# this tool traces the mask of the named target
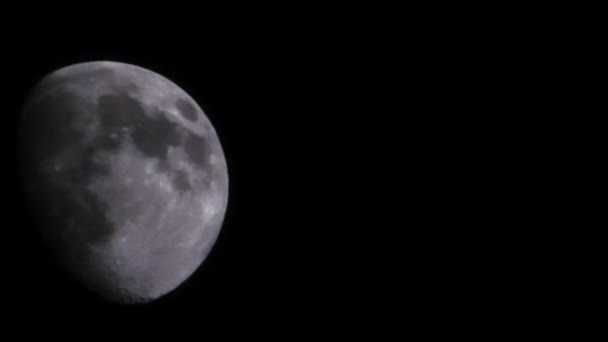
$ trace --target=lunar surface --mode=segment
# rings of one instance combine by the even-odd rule
[[[208,255],[221,229],[228,201],[228,174],[224,153],[214,127],[201,109],[189,95],[170,80],[154,72],[137,66],[114,62],[87,62],[62,68],[44,77],[31,92],[22,112],[20,143],[20,153],[25,192],[39,223],[43,238],[56,253],[61,263],[86,287],[113,302],[126,303],[142,303],[152,301],[172,291],[190,277]]]

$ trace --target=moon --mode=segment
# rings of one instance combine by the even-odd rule
[[[190,95],[170,80],[150,70],[134,65],[109,61],[95,61],[71,65],[57,70],[40,79],[29,94],[21,113],[19,150],[25,195],[39,224],[41,235],[63,266],[85,287],[110,301],[120,303],[143,303],[155,300],[174,290],[190,277],[205,260],[220,233],[228,203],[228,176],[226,159],[218,136],[208,117]]]

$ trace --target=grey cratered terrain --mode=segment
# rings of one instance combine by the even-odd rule
[[[64,266],[89,289],[112,301],[123,303],[149,302],[170,292],[190,277],[206,258],[218,235],[223,222],[228,200],[228,177],[225,157],[217,135],[209,120],[193,99],[173,82],[149,70],[132,65],[114,62],[88,62],[65,67],[45,76],[32,90],[22,113],[20,144],[25,189],[41,227],[43,237],[56,252]]]

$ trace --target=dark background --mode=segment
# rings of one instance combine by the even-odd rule
[[[76,21],[42,21],[16,29],[20,34],[7,35],[2,56],[2,97],[6,118],[3,137],[6,180],[4,190],[6,222],[2,242],[3,290],[2,308],[10,312],[11,322],[26,322],[36,327],[52,318],[91,328],[100,325],[110,330],[122,325],[137,330],[140,325],[153,332],[165,326],[203,328],[223,332],[241,329],[315,331],[321,326],[337,328],[342,320],[348,325],[383,312],[365,309],[386,301],[383,297],[391,285],[380,274],[386,263],[375,262],[377,255],[392,250],[378,243],[384,236],[385,223],[392,230],[402,229],[385,221],[383,212],[391,211],[389,201],[377,192],[391,189],[378,184],[389,175],[383,171],[391,158],[383,146],[384,139],[396,138],[380,130],[385,125],[382,101],[375,98],[376,92],[383,84],[374,76],[386,73],[381,34],[370,37],[367,28],[345,27],[328,20],[314,24],[287,18],[273,22],[216,22],[207,26],[197,26],[204,19],[174,18],[169,22],[154,22],[147,26],[127,20],[124,27],[112,27],[110,19],[101,28],[80,18]],[[16,143],[19,114],[30,88],[47,73],[69,64],[95,60],[110,60],[140,65],[173,80],[199,103],[215,127],[224,148],[230,176],[229,203],[224,225],[215,247],[198,271],[179,288],[151,304],[132,306],[110,305],[87,291],[63,271],[42,244],[22,196],[17,165]]]
[[[544,149],[535,150],[529,136],[545,129],[533,119],[545,104],[528,105],[539,98],[545,58],[533,52],[543,38],[511,39],[513,22],[502,23],[489,14],[470,20],[445,7],[426,11],[342,7],[290,8],[256,6],[219,12],[165,5],[155,15],[108,5],[62,16],[37,8],[40,18],[15,15],[18,24],[0,21],[1,97],[7,120],[3,126],[4,232],[1,238],[2,294],[1,308],[7,315],[9,328],[25,323],[29,331],[48,324],[59,335],[80,325],[93,334],[125,328],[138,334],[159,332],[256,336],[262,333],[285,339],[307,335],[318,339],[325,332],[371,339],[380,340],[385,326],[445,333],[504,322],[491,313],[534,315],[523,302],[525,292],[542,293],[543,287],[531,288],[531,281],[541,265],[529,263],[525,250],[541,245],[530,230],[545,219],[527,220],[539,207],[541,189],[528,183],[540,184],[546,174],[532,171]],[[225,222],[217,243],[200,269],[179,288],[152,304],[118,307],[99,300],[67,276],[44,249],[22,199],[15,144],[20,110],[28,90],[47,73],[69,64],[94,60],[115,60],[145,67],[172,79],[196,100],[215,126],[226,154],[230,178],[229,202]]]

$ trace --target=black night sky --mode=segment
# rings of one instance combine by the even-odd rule
[[[522,75],[514,87],[507,81],[522,70],[495,36],[472,24],[458,32],[456,22],[430,15],[417,21],[418,12],[347,7],[306,9],[252,5],[219,13],[164,3],[155,17],[139,8],[130,13],[123,7],[81,9],[80,14],[37,8],[38,17],[6,13],[17,21],[0,21],[0,95],[4,116],[2,140],[2,212],[0,306],[4,315],[0,327],[20,334],[34,332],[60,338],[80,327],[87,332],[83,339],[104,331],[119,339],[118,329],[156,336],[163,330],[174,341],[179,333],[193,333],[199,338],[237,334],[248,339],[267,337],[339,340],[347,334],[363,340],[379,341],[389,325],[407,332],[410,327],[450,333],[449,321],[457,328],[462,320],[476,328],[495,317],[489,314],[523,300],[517,291],[529,291],[527,278],[510,277],[528,263],[519,242],[535,243],[529,226],[537,223],[516,215],[532,213],[538,206],[522,187],[536,155],[522,159],[529,147],[519,129],[535,130],[529,109],[521,98],[526,91]],[[138,65],[169,78],[194,98],[214,125],[226,156],[230,181],[228,208],[218,241],[198,271],[177,289],[153,303],[132,306],[109,304],[90,293],[64,272],[43,244],[21,188],[17,143],[20,112],[29,91],[44,75],[72,63],[108,60]],[[518,57],[525,65],[527,52]]]
[[[103,2],[61,8],[54,2],[46,5],[26,3],[27,11],[4,9],[0,27],[0,99],[5,119],[2,126],[2,233],[0,237],[0,329],[23,336],[31,333],[63,339],[82,327],[78,340],[106,332],[116,340],[124,329],[138,338],[182,339],[181,333],[200,340],[239,335],[235,340],[348,340],[383,341],[401,334],[411,337],[462,336],[523,335],[536,328],[540,335],[569,328],[571,315],[593,310],[570,309],[567,302],[589,304],[571,282],[587,287],[586,258],[579,262],[576,247],[587,246],[589,241],[569,241],[582,226],[569,217],[593,217],[570,208],[571,202],[588,196],[568,192],[586,178],[570,172],[571,166],[586,173],[584,153],[590,145],[573,143],[593,124],[574,124],[579,116],[572,103],[588,103],[589,93],[580,101],[575,88],[586,83],[584,67],[593,63],[577,63],[591,45],[584,41],[596,21],[590,20],[579,32],[567,9],[557,6],[486,6],[432,3],[385,6],[381,3],[309,4],[226,3],[230,8],[211,10],[209,1],[190,5],[151,2],[128,9],[124,1],[118,6]],[[214,125],[225,153],[230,181],[229,200],[224,224],[214,248],[197,272],[177,289],[153,303],[132,306],[109,304],[91,294],[64,272],[44,246],[25,202],[18,169],[17,134],[20,112],[29,90],[46,74],[69,64],[106,59],[138,65],[167,77],[193,97]]]

